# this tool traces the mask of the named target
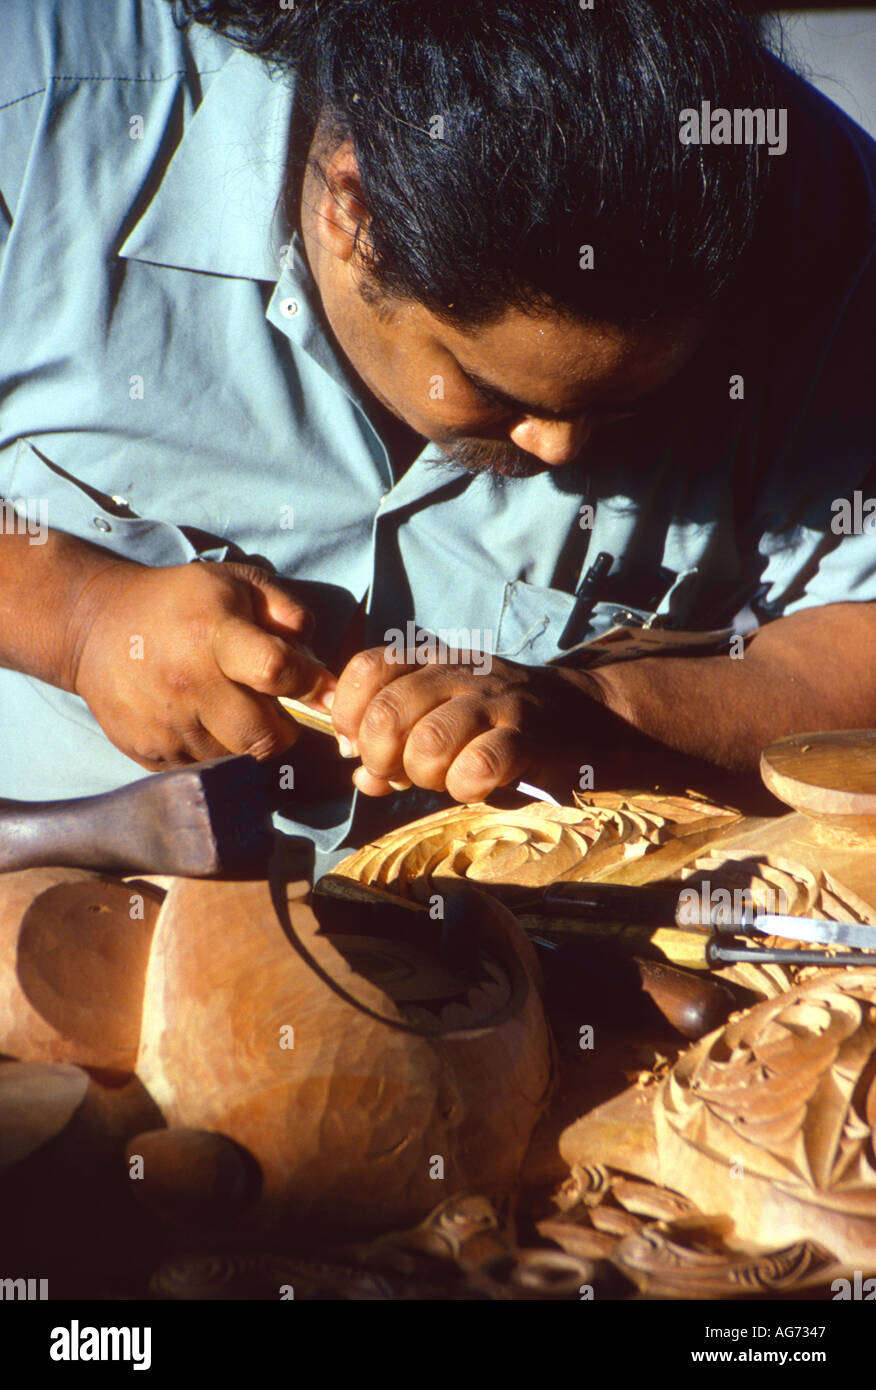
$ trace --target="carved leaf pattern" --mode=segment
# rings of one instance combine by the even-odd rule
[[[831,1252],[806,1239],[774,1250],[740,1249],[730,1219],[702,1214],[690,1199],[671,1189],[628,1177],[605,1167],[583,1169],[575,1166],[553,1198],[559,1214],[536,1221],[539,1235],[580,1258],[608,1262],[643,1293],[658,1297],[698,1299],[740,1295],[757,1296],[781,1290],[786,1293],[820,1284],[837,1265]]]
[[[558,879],[590,879],[615,875],[620,866],[647,855],[672,840],[695,837],[689,853],[739,818],[736,813],[695,797],[607,793],[575,798],[576,806],[559,806],[537,801],[514,810],[499,809],[480,803],[451,808],[401,827],[344,859],[333,873],[419,901],[427,900],[434,882],[465,879],[482,885],[511,903]]]
[[[718,853],[700,855],[681,871],[686,886],[695,886],[704,881],[733,890],[749,890],[754,907],[759,911],[786,913],[791,915],[823,917],[842,922],[856,923],[865,920],[840,894],[835,885],[829,886],[821,874],[816,874],[798,861],[771,854],[769,860],[750,855],[750,851],[729,849]]]
[[[661,1117],[690,1145],[730,1162],[741,1156],[747,1170],[811,1200],[816,1193],[835,1206],[876,1216],[876,1184],[871,1125],[876,1107],[872,1062],[876,1037],[876,968],[857,967],[841,971],[820,971],[776,998],[761,1002],[685,1052],[669,1074],[656,1102]]]

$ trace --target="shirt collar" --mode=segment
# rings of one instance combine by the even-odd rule
[[[190,122],[153,198],[120,249],[120,256],[166,266],[233,277],[276,282],[284,243],[290,240],[281,199],[293,97],[291,81],[272,77],[263,63],[238,49],[234,51],[214,78]]]
[[[325,331],[318,291],[308,268],[299,235],[290,230],[283,211],[282,196],[295,87],[289,79],[273,79],[262,62],[236,48],[213,79],[201,103],[188,124],[156,192],[119,251],[122,258],[227,277],[265,281],[275,286],[266,311],[267,320],[313,359],[368,416],[360,392],[344,360],[338,356]],[[422,461],[434,446],[429,446],[392,490],[392,507],[408,504],[460,481],[439,476]],[[388,457],[381,443],[383,469],[390,476]]]

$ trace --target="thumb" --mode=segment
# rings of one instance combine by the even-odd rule
[[[306,701],[323,703],[325,697],[337,684],[335,677],[313,654],[306,646],[293,638],[285,639],[262,628],[247,618],[232,614],[222,622],[213,634],[212,649],[218,667],[228,679],[263,694],[277,696],[282,695]]]

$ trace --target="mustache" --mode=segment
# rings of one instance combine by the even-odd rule
[[[461,468],[474,474],[488,474],[497,479],[531,478],[547,471],[549,466],[533,455],[521,449],[512,442],[460,438],[445,442],[434,441],[445,456],[435,462],[438,467]]]

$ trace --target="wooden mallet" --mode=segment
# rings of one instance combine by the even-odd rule
[[[115,872],[201,877],[249,869],[266,860],[273,845],[270,811],[284,800],[274,762],[260,763],[249,755],[230,756],[154,774],[110,792],[83,798],[43,802],[0,800],[0,871],[50,865],[61,865]]]

